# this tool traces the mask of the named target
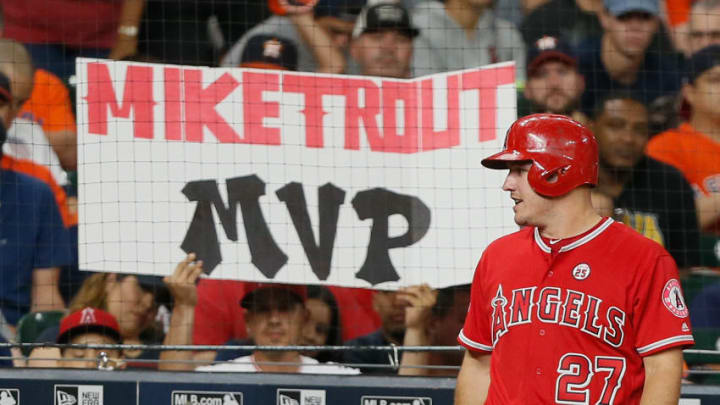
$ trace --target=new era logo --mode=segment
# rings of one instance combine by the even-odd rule
[[[103,405],[103,385],[54,385],[54,405]]]
[[[292,398],[286,395],[282,394],[280,394],[278,400],[278,404],[281,405],[300,405],[299,400],[295,398]]]
[[[73,394],[62,390],[56,390],[56,405],[75,405],[77,402],[77,393]]]
[[[326,394],[325,390],[313,390],[291,389],[278,389],[277,396],[277,405],[326,405]]]

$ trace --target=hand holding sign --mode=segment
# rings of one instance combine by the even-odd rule
[[[195,253],[189,253],[186,258],[177,265],[172,275],[164,277],[163,280],[172,294],[175,306],[183,306],[194,307],[197,302],[197,293],[196,282],[202,271],[203,261],[195,261],[196,257]]]
[[[405,302],[409,305],[405,309],[405,322],[407,330],[412,328],[422,329],[426,328],[432,312],[432,308],[436,305],[438,291],[433,289],[427,284],[407,287],[399,290],[396,298],[401,302]]]

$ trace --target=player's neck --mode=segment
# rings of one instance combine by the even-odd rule
[[[589,230],[601,221],[602,217],[596,213],[591,204],[588,189],[588,193],[579,193],[572,196],[568,195],[556,204],[552,214],[548,216],[547,220],[542,224],[538,225],[541,236],[552,239],[563,239],[573,237],[581,234]]]

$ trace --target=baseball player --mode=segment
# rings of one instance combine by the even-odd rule
[[[454,404],[678,404],[682,369],[682,348],[693,344],[688,315],[673,259],[660,245],[610,218],[597,216],[591,204],[589,189],[597,183],[598,148],[592,133],[579,123],[561,115],[537,114],[517,120],[507,133],[504,150],[483,160],[482,165],[492,169],[510,169],[502,188],[514,201],[514,221],[525,228],[497,240],[487,247],[475,271],[469,311],[458,341],[467,348],[457,383]]]

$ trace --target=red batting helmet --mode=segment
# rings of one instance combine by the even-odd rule
[[[509,162],[532,162],[532,166],[528,174],[528,182],[536,193],[550,197],[555,197],[563,195],[584,184],[596,185],[598,180],[598,146],[593,134],[581,124],[565,116],[552,114],[534,114],[517,120],[508,130],[505,141],[504,150],[481,161],[482,165],[492,169],[506,169]]]

